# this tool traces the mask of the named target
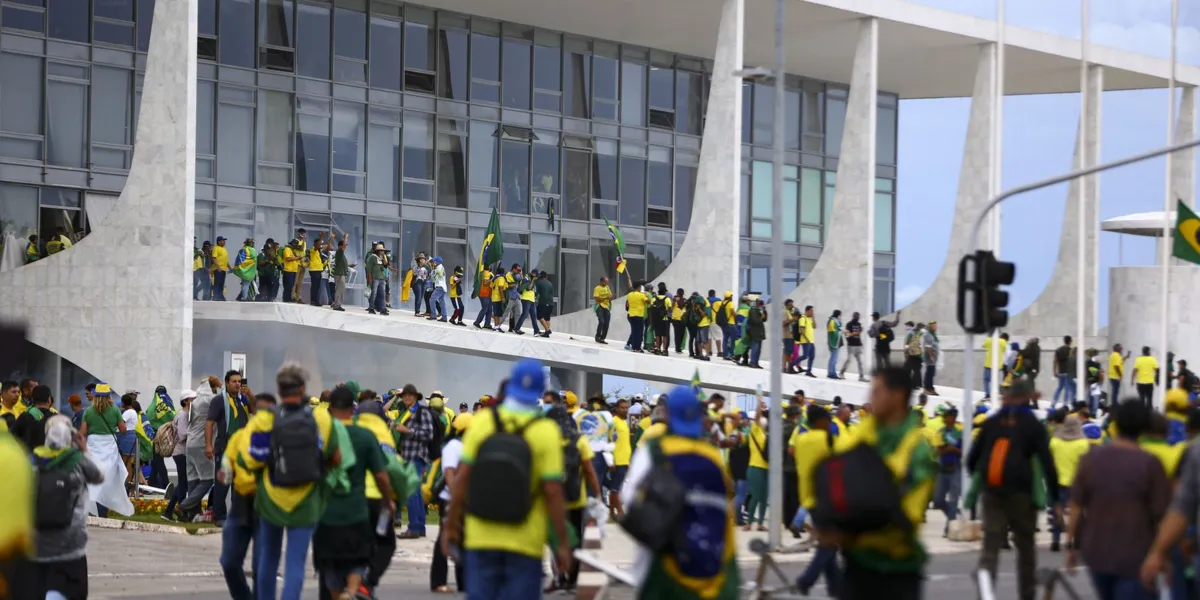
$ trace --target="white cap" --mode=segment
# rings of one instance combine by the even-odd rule
[[[644,395],[640,393],[633,395],[633,401],[636,402],[641,402],[645,400]]]
[[[635,404],[629,408],[628,414],[633,415],[642,415],[642,405],[638,404]]]
[[[181,400],[186,400],[193,399],[197,397],[197,392],[193,390],[187,389],[181,392],[180,396]]]

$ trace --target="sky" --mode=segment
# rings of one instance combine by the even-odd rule
[[[934,281],[946,258],[970,105],[970,99],[902,101],[899,113],[896,304],[899,309],[917,298]],[[1081,105],[1079,94],[1006,97],[1004,111],[1002,187],[1006,189],[1070,171]],[[1013,198],[1003,206],[1001,252],[1003,259],[1017,263],[1017,278],[1011,290],[1010,311],[1015,314],[1033,302],[1050,279],[1057,255],[1067,191],[1066,183]],[[1101,161],[1105,162],[1166,146],[1167,92],[1163,90],[1106,92],[1102,100]],[[1170,0],[1094,0],[1089,4],[1090,42],[1165,59],[1170,55]],[[1101,219],[1139,212],[1161,211],[1164,203],[1166,162],[1163,157],[1099,175]],[[1006,0],[1005,19],[1011,25],[1079,39],[1082,25],[1080,0]],[[1108,309],[1108,269],[1118,265],[1147,265],[1155,263],[1153,239],[1102,233],[1100,243],[1100,323],[1106,325]],[[1200,1],[1181,0],[1177,52],[1180,63],[1200,66]],[[914,0],[918,4],[988,19],[996,18],[996,0]],[[645,382],[606,375],[604,391],[627,395],[644,391]],[[664,391],[661,385],[650,384],[650,390]]]

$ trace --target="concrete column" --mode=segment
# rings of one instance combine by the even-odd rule
[[[1196,203],[1196,152],[1194,148],[1176,153],[1173,165],[1171,186],[1175,195],[1188,205],[1195,207]],[[1181,143],[1195,138],[1196,132],[1196,102],[1197,88],[1193,86],[1183,87],[1175,133],[1175,143]]]
[[[1025,310],[1011,318],[1008,330],[1024,336],[1035,335],[1045,339],[1070,335],[1075,336],[1075,316],[1078,309],[1076,292],[1079,276],[1088,277],[1085,285],[1094,298],[1097,293],[1097,261],[1099,177],[1090,177],[1086,192],[1086,212],[1081,212],[1078,200],[1078,186],[1085,184],[1083,178],[1072,180],[1068,185],[1062,230],[1055,268],[1049,282],[1035,301]],[[1103,66],[1093,66],[1089,73],[1090,100],[1088,109],[1081,117],[1080,126],[1087,128],[1088,153],[1094,159],[1100,157],[1103,79]],[[1088,250],[1084,274],[1079,274],[1077,266],[1078,224],[1081,219],[1088,223],[1085,246]],[[1086,305],[1085,323],[1095,324],[1096,305],[1094,300]],[[1077,135],[1073,168],[1081,164],[1082,152]]]
[[[996,43],[986,43],[979,46],[971,106],[959,177],[957,197],[950,242],[945,263],[932,285],[917,299],[903,310],[920,321],[937,320],[943,333],[962,334],[956,319],[956,295],[959,261],[966,252],[971,228],[978,215],[990,198],[990,182],[993,164],[993,146],[991,136],[990,120],[996,108],[994,92],[996,63]],[[981,247],[991,247],[990,232],[986,226],[981,231]]]
[[[788,296],[802,306],[813,304],[818,323],[822,323],[834,309],[841,309],[848,320],[850,312],[857,311],[868,314],[872,311],[874,246],[875,148],[877,109],[878,22],[873,17],[861,20],[851,79],[832,214],[821,255],[811,274]],[[768,327],[778,337],[778,327]]]

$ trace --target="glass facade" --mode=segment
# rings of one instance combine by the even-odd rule
[[[465,267],[469,289],[479,246],[492,206],[501,211],[507,263],[519,262],[553,274],[561,313],[584,309],[593,280],[614,269],[603,218],[622,226],[632,278],[649,279],[661,274],[681,246],[692,213],[711,61],[416,6],[365,0],[200,0],[198,34],[196,237],[287,241],[295,230],[351,232],[351,254],[360,257],[371,240],[387,243],[402,265],[419,249]],[[86,204],[92,195],[119,193],[129,168],[154,0],[0,0],[0,226],[7,230],[46,229],[45,200],[61,190]],[[771,86],[745,84],[743,197],[729,208],[742,211],[742,285],[768,294],[773,119],[786,118],[784,187],[785,293],[802,281],[819,254],[832,200],[847,89],[789,75],[785,115],[775,115]],[[879,95],[876,308],[890,310],[892,294],[897,99],[891,94]],[[89,211],[76,205],[81,228]]]

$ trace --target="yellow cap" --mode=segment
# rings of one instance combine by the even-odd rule
[[[461,433],[468,427],[472,419],[472,414],[464,412],[456,416],[453,420],[452,424],[456,432]]]
[[[724,293],[724,297],[727,298],[732,298],[733,294],[733,292],[731,291],[727,291]]]
[[[567,390],[564,395],[565,404],[569,409],[573,409],[577,408],[578,404],[578,397],[574,392]]]
[[[1174,388],[1167,391],[1166,396],[1166,410],[1185,411],[1189,405],[1187,392],[1178,388]]]

